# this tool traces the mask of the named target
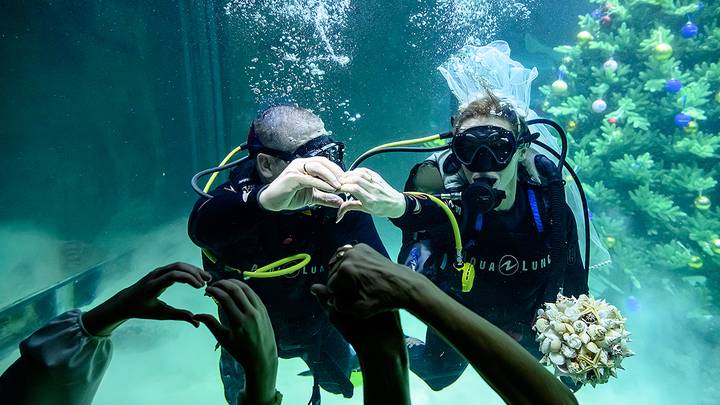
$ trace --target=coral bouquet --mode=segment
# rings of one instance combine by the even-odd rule
[[[622,369],[621,363],[624,358],[635,355],[628,347],[630,333],[625,328],[625,320],[616,307],[605,302],[585,295],[578,297],[566,297],[559,294],[556,302],[544,304],[544,309],[540,309],[534,327],[543,357],[541,363],[553,366],[557,375],[569,377],[577,382],[594,385],[606,383],[611,376],[616,377],[616,369]]]

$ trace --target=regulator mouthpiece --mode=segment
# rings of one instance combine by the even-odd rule
[[[495,208],[499,206],[502,201],[506,196],[505,191],[493,188],[496,179],[484,178],[479,178],[467,187],[462,193],[462,199],[464,207],[472,212],[479,214],[483,214],[491,211]]]

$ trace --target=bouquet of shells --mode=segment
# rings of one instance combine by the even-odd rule
[[[589,383],[593,386],[607,382],[611,376],[616,377],[616,369],[622,369],[621,363],[624,358],[635,355],[628,347],[630,333],[625,330],[625,320],[616,307],[604,301],[583,295],[578,298],[559,295],[555,303],[546,303],[543,309],[538,309],[538,316],[533,328],[537,334],[537,340],[540,344],[540,349],[543,354],[542,363],[553,366],[557,375],[569,377],[576,382]]]

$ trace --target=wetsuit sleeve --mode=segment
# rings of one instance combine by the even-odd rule
[[[347,214],[339,224],[339,228],[336,234],[337,241],[333,244],[339,247],[346,244],[361,243],[365,243],[389,259],[389,255],[380,238],[371,216],[365,213],[359,212],[352,212]]]
[[[112,343],[109,337],[94,336],[87,332],[82,324],[81,310],[72,310],[60,315],[38,330],[20,344],[20,358],[7,369],[0,378],[0,391],[7,403],[23,403],[91,404],[110,361],[112,353]]]
[[[416,232],[432,228],[441,225],[446,224],[448,220],[444,211],[438,206],[427,198],[422,196],[409,195],[405,194],[406,204],[406,209],[404,214],[397,218],[391,219],[391,222],[405,232]]]
[[[190,215],[188,226],[188,233],[192,241],[200,247],[209,249],[213,252],[222,252],[224,248],[233,244],[243,235],[237,230],[246,229],[249,222],[254,223],[267,212],[258,204],[258,196],[264,187],[259,185],[246,185],[237,190],[227,183],[211,192],[212,198],[201,197],[196,203]]]
[[[567,206],[566,214],[568,254],[564,280],[563,293],[567,296],[578,296],[581,294],[587,294],[589,290],[588,285],[588,275],[583,264],[580,253],[576,222],[572,210]]]

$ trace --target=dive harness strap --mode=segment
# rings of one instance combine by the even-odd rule
[[[551,225],[550,237],[551,245],[550,261],[552,269],[544,295],[544,302],[554,302],[564,283],[565,273],[567,266],[568,244],[566,227],[567,229],[565,210],[565,195],[564,190],[565,182],[562,178],[561,171],[546,157],[542,155],[538,155],[535,159],[535,163],[541,174],[548,179],[548,186],[550,197]]]

